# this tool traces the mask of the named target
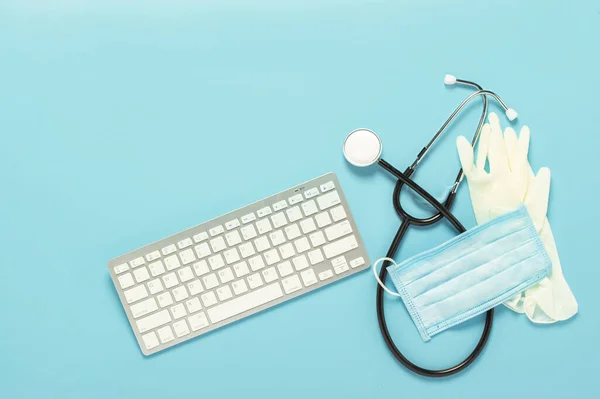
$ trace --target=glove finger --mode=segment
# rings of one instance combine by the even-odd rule
[[[519,157],[523,163],[529,170],[530,175],[533,176],[533,173],[529,164],[528,159],[528,153],[530,142],[530,129],[526,126],[522,126],[519,137]]]
[[[490,113],[488,118],[491,127],[490,142],[488,153],[488,158],[491,174],[507,174],[510,170],[506,147],[502,134],[500,123],[498,117],[495,113]]]
[[[485,165],[488,154],[490,134],[491,132],[491,127],[489,124],[485,124],[482,129],[478,142],[477,146],[477,158],[476,162],[475,167],[483,171],[485,169]]]
[[[474,167],[473,160],[474,156],[473,153],[473,149],[471,145],[464,136],[459,136],[456,142],[459,158],[461,163],[464,174],[468,177],[470,176]]]
[[[519,150],[519,143],[515,130],[508,126],[504,133],[504,137],[509,164],[512,171],[515,164],[515,160],[517,159],[517,154],[516,154]]]
[[[542,167],[538,172],[534,179],[530,183],[524,202],[538,231],[542,228],[546,218],[549,196],[551,175],[549,167]]]

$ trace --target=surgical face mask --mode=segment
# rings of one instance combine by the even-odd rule
[[[387,269],[396,288],[411,316],[423,340],[428,341],[432,336],[488,310],[543,279],[550,271],[551,263],[525,207],[505,214],[461,234],[439,246],[409,259],[398,265],[394,264]],[[381,261],[374,262],[374,267]]]

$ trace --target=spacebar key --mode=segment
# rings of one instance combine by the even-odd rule
[[[216,323],[244,312],[274,300],[283,296],[280,284],[277,282],[256,290],[250,293],[236,298],[232,300],[207,310],[207,312],[212,323]]]

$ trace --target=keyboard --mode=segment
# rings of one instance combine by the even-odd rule
[[[336,175],[329,173],[118,257],[109,261],[108,266],[115,287],[143,355],[150,355],[344,278],[369,267],[370,261]]]

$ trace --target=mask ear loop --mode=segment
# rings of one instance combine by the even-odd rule
[[[389,262],[393,263],[393,265],[397,266],[397,264],[394,259],[386,257],[382,257],[375,261],[372,265],[372,270],[375,277],[375,278],[380,286],[388,293],[393,296],[400,297],[402,296],[396,292],[391,291],[380,279],[378,275],[377,269],[377,265],[385,261],[389,261]]]

